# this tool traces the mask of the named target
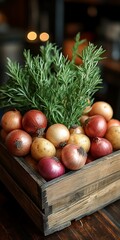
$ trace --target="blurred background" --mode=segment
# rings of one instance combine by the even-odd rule
[[[56,43],[60,47],[62,47],[63,54],[68,55],[71,60],[71,51],[74,41],[75,35],[79,32],[81,33],[81,37],[98,45],[98,46],[102,45],[105,50],[106,48],[106,59],[100,63],[101,72],[103,80],[103,87],[95,96],[96,100],[104,100],[110,103],[114,110],[114,116],[120,119],[120,13],[120,0],[0,0],[0,85],[7,81],[6,68],[6,64],[7,56],[13,60],[18,61],[22,64],[23,62],[23,48],[30,49],[33,54],[37,54],[39,51],[39,47],[49,40]],[[79,65],[79,60],[75,62]]]

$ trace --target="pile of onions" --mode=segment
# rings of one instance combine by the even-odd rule
[[[114,149],[115,150],[120,149],[120,121],[112,118],[113,114],[113,111],[110,105],[104,102],[100,102],[92,105],[86,115],[81,116],[80,120],[81,126],[75,125],[68,129],[64,124],[58,123],[48,126],[48,121],[44,113],[38,110],[34,109],[29,110],[22,116],[20,112],[16,110],[12,110],[5,113],[4,114],[1,120],[1,124],[2,128],[1,133],[1,137],[9,152],[12,156],[24,157],[27,163],[29,163],[32,168],[39,172],[42,177],[47,181],[51,180],[64,174],[67,170],[72,170],[72,171],[81,169],[84,165],[97,159],[112,153]]]

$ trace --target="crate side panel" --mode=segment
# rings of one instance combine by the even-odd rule
[[[19,186],[10,175],[3,166],[0,165],[0,180],[4,183],[6,187],[11,193],[15,198],[20,205],[25,211],[38,228],[42,231],[44,230],[43,222],[44,216],[42,212],[40,210],[33,202],[23,190]]]
[[[60,178],[50,182],[42,186],[43,196],[43,205],[46,209],[50,207],[54,208],[54,205],[61,200],[68,196],[75,195],[73,194],[80,191],[84,188],[89,185],[89,186],[93,184],[94,183],[100,184],[100,181],[104,179],[104,183],[102,187],[104,187],[106,180],[106,184],[108,184],[112,181],[114,181],[112,175],[115,174],[117,178],[120,171],[120,153],[117,152],[113,154],[100,159],[93,162],[85,166],[81,169],[79,171],[71,172]],[[98,189],[100,186],[97,186]]]
[[[96,211],[117,200],[118,199],[120,199],[120,179],[110,184],[103,189],[101,189],[97,191],[92,194],[86,196],[75,203],[70,205],[62,210],[58,211],[57,213],[53,213],[48,216],[47,217],[46,222],[49,230],[59,227],[59,225],[63,225],[66,222],[71,221],[75,219],[79,219]]]
[[[9,154],[5,148],[0,144],[0,154],[1,152],[0,159],[0,164],[2,164],[6,170],[11,174],[14,179],[24,191],[26,191],[29,196],[35,201],[38,206],[42,209],[41,192],[41,185],[45,182],[35,171],[25,164],[24,159],[20,158],[15,158],[9,155]]]
[[[57,212],[63,209],[68,207],[77,202],[81,199],[83,199],[88,196],[92,194],[94,194],[94,192],[99,191],[103,189],[110,184],[115,182],[116,181],[120,179],[120,171],[118,172],[117,172],[100,180],[87,185],[84,187],[80,188],[72,193],[63,197],[63,198],[58,199],[52,206],[48,207],[46,206],[45,210],[45,214],[49,214]]]

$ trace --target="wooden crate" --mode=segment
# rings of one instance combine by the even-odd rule
[[[5,147],[0,143],[0,178],[22,207],[27,213],[40,230],[43,231],[44,235],[46,236],[52,233],[60,230],[70,225],[72,220],[76,219],[80,219],[84,216],[89,215],[94,212],[98,210],[120,198],[120,151],[117,151],[105,157],[99,159],[95,161],[84,166],[81,170],[75,171],[71,171],[62,176],[51,181],[47,182],[36,172],[28,166],[23,158],[18,158],[10,156]]]

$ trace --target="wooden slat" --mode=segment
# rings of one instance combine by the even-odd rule
[[[58,203],[61,198],[61,202],[62,204],[62,199],[66,200],[70,198],[70,196],[75,194],[81,190],[83,189],[83,192],[85,192],[85,188],[89,191],[88,194],[89,194],[93,187],[95,190],[101,188],[101,187],[110,184],[108,183],[114,181],[114,173],[118,179],[120,175],[120,151],[119,151],[105,157],[95,161],[89,164],[84,166],[83,168],[78,171],[72,172],[69,173],[64,176],[49,182],[41,186],[42,187],[43,195],[43,201],[42,206],[43,204],[44,208],[51,206],[53,207],[54,205]]]
[[[117,172],[109,176],[97,181],[87,185],[86,186],[81,188],[81,187],[76,191],[75,189],[74,192],[59,199],[56,200],[58,201],[49,207],[47,205],[45,209],[45,214],[48,215],[52,213],[54,213],[64,209],[75,204],[81,200],[82,201],[83,199],[83,202],[85,197],[86,199],[88,195],[89,196],[97,192],[98,192],[103,189],[107,186],[116,181],[120,179],[120,172]]]
[[[31,198],[32,199],[36,202],[36,203],[41,209],[41,188],[40,188],[43,183],[46,182],[35,170],[30,168],[25,162],[23,158],[15,158],[9,155],[4,146],[0,143],[0,162],[10,174],[19,185],[19,186],[27,192]]]
[[[105,188],[95,192],[86,197],[75,204],[68,207],[60,211],[61,212],[54,213],[48,216],[48,222],[49,228],[55,227],[58,224],[63,224],[63,222],[67,222],[70,219],[82,218],[82,217],[90,214],[97,211],[97,210],[102,208],[114,201],[115,201],[120,198],[120,192],[119,188],[120,184],[120,179],[116,181],[105,187]],[[47,222],[47,219],[46,220]]]
[[[60,230],[70,225],[72,220],[81,218],[94,212],[106,206],[112,202],[120,198],[120,192],[119,188],[120,184],[120,151],[115,152],[109,155],[84,166],[83,168],[78,171],[72,171],[67,173],[62,176],[51,181],[47,182],[42,178],[33,170],[28,167],[25,163],[24,159],[16,158],[10,156],[5,148],[1,144],[0,147],[1,154],[0,163],[0,177],[3,182],[8,188],[23,208],[28,214],[33,221],[40,229],[42,228],[45,235],[48,235],[52,233]]]
[[[43,219],[44,217],[42,213],[39,209],[31,200],[27,195],[16,183],[3,167],[0,164],[0,180],[4,183],[7,188],[15,198],[22,207],[26,212],[32,220],[37,226],[37,227],[43,231],[44,230],[43,225]]]

